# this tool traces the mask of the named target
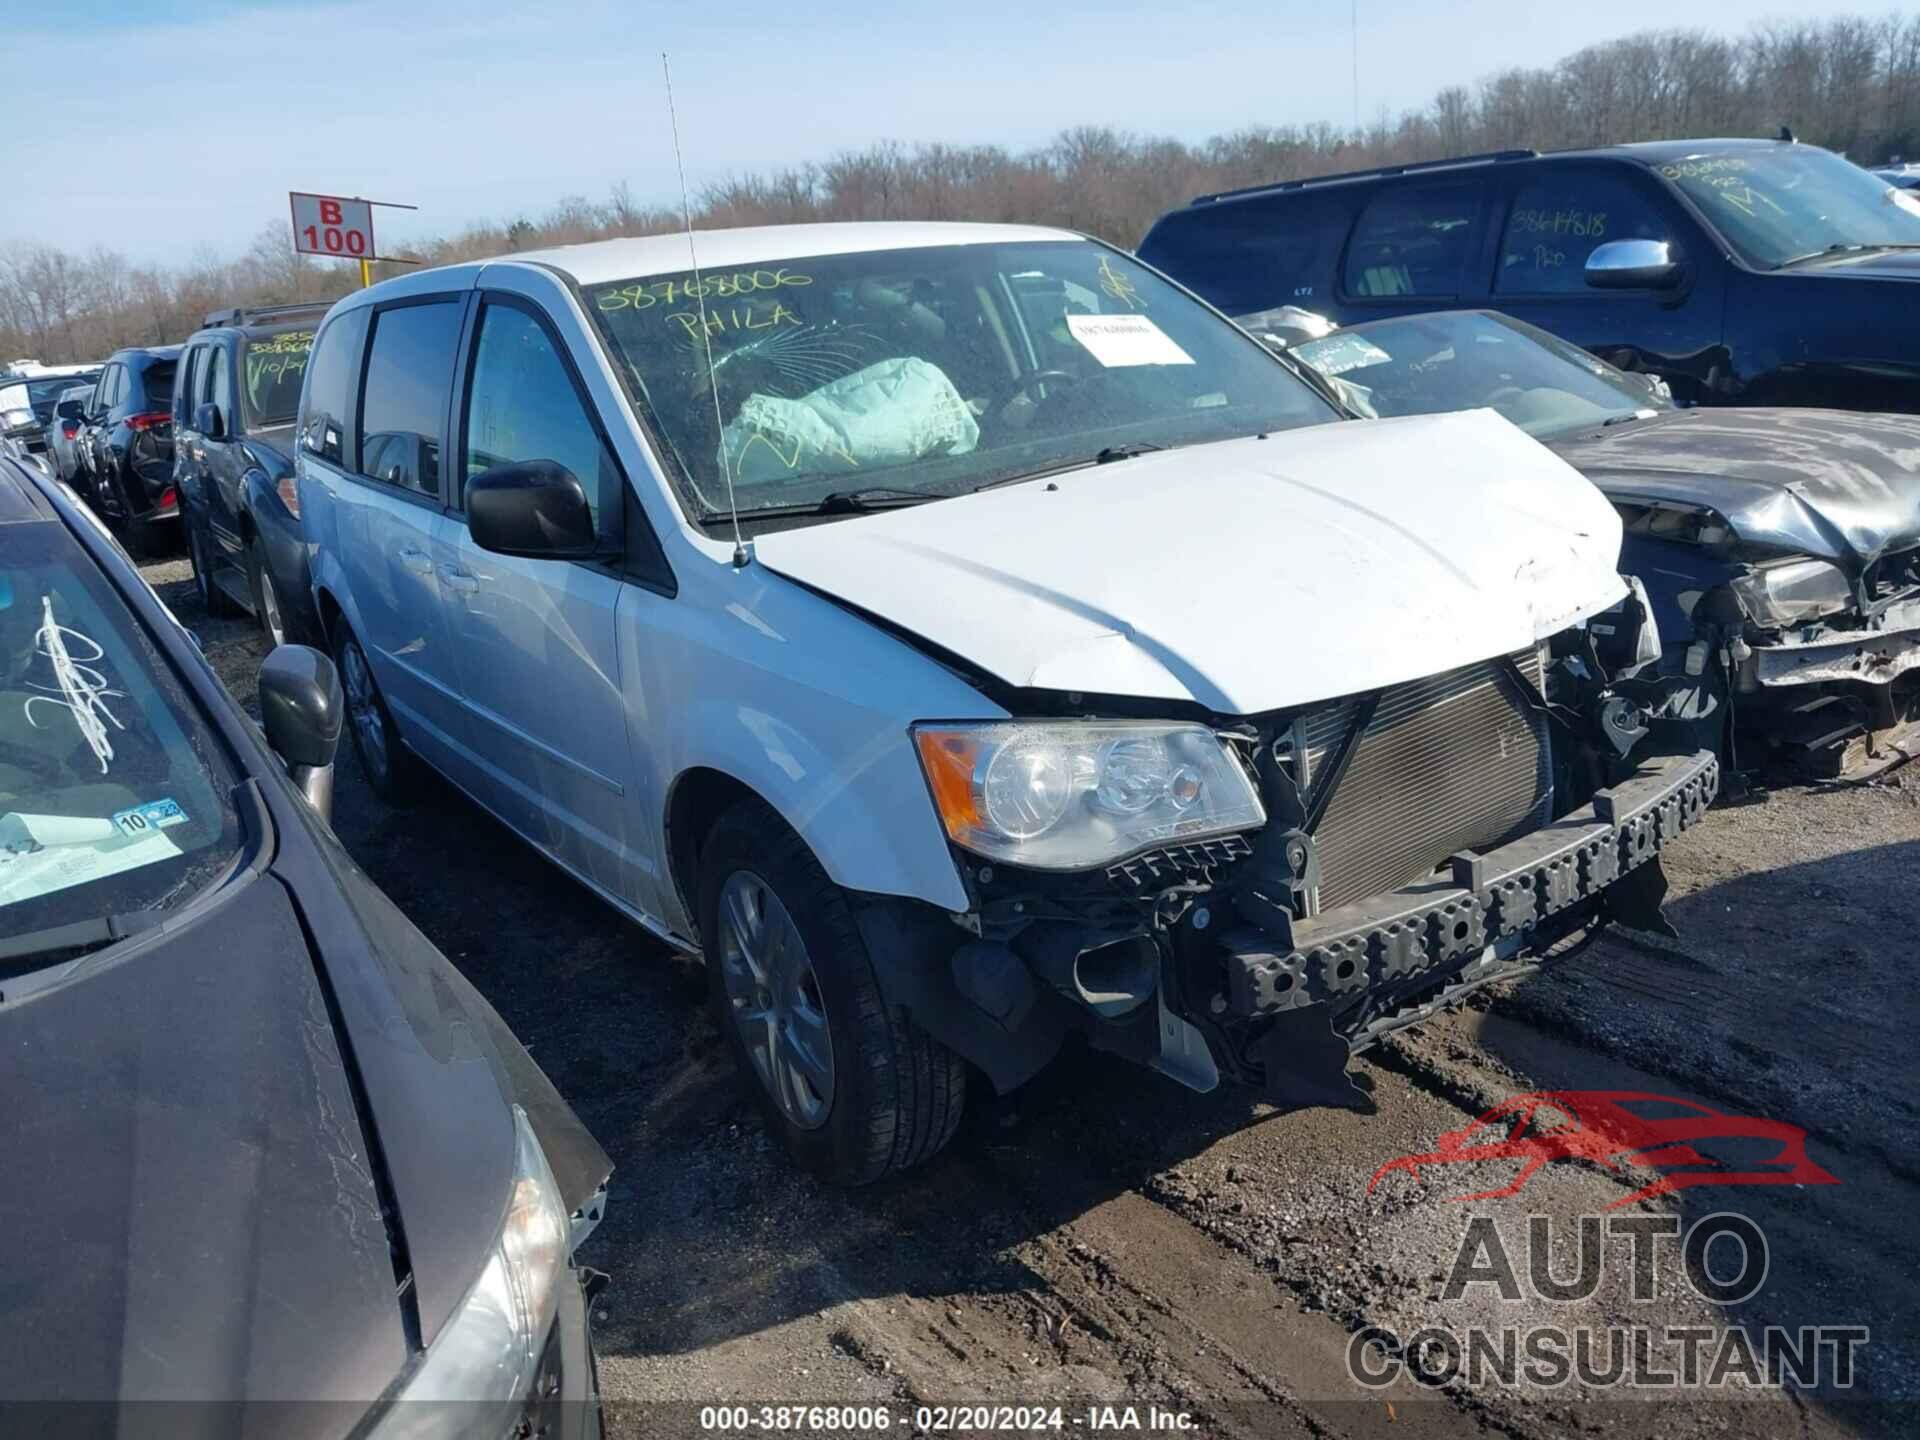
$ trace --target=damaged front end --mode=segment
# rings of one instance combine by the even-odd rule
[[[1894,549],[1857,564],[1848,553],[1823,557],[1777,551],[1745,541],[1727,518],[1696,507],[1646,504],[1622,507],[1627,521],[1623,558],[1655,581],[1654,603],[1667,652],[1659,669],[1629,688],[1647,706],[1657,728],[1670,736],[1684,732],[1707,744],[1731,735],[1733,756],[1748,764],[1771,754],[1808,773],[1827,778],[1860,771],[1863,764],[1905,754],[1904,736],[1920,719],[1920,548]]]
[[[1060,871],[987,858],[963,843],[956,851],[974,905],[958,918],[876,897],[859,914],[891,999],[1006,1089],[1037,1071],[1069,1031],[1203,1091],[1225,1076],[1258,1087],[1277,1104],[1349,1104],[1360,1097],[1345,1071],[1350,1055],[1470,990],[1560,954],[1615,919],[1642,929],[1662,928],[1660,850],[1706,811],[1719,785],[1713,751],[1652,755],[1647,713],[1614,680],[1658,662],[1647,606],[1639,589],[1605,626],[1573,627],[1537,648],[1388,688],[1264,716],[1217,718],[1208,728],[1257,795],[1263,822],[1224,832],[1176,834],[1093,870]]]

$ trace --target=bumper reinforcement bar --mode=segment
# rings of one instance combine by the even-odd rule
[[[1596,794],[1590,804],[1490,852],[1455,855],[1450,878],[1437,877],[1312,917],[1293,926],[1292,947],[1281,949],[1264,930],[1243,927],[1224,936],[1230,1013],[1247,1020],[1323,1002],[1337,1008],[1376,987],[1402,988],[1428,971],[1440,975],[1502,941],[1523,943],[1536,926],[1584,902],[1598,899],[1617,881],[1648,862],[1704,814],[1719,790],[1719,769],[1713,751],[1648,760],[1631,778]]]

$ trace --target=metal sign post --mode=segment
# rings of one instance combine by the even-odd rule
[[[420,262],[377,254],[371,212],[374,207],[416,210],[416,206],[394,202],[376,202],[357,197],[328,196],[306,192],[289,192],[295,253],[358,260],[361,288],[372,285],[371,264],[376,260],[413,265]]]

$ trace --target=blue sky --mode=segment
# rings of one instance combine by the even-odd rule
[[[306,3],[56,0],[29,7],[19,2],[3,27],[9,52],[0,115],[10,173],[0,212],[0,241],[41,240],[79,251],[105,244],[140,260],[182,265],[202,253],[229,255],[286,213],[289,188],[418,203],[419,216],[376,212],[382,250],[477,219],[539,211],[569,192],[600,199],[621,179],[641,202],[677,196],[658,55],[670,51],[691,182],[816,158],[880,139],[1039,144],[1066,126],[1092,123],[1195,139],[1257,123],[1350,122],[1354,111],[1348,6],[1251,0],[1148,6],[1086,0],[931,0],[659,6],[586,3],[548,9],[519,0]],[[1779,8],[1720,0],[1676,8],[1656,0],[1620,0],[1605,7],[1502,0],[1360,0],[1360,105],[1364,117],[1426,103],[1436,89],[1515,64],[1544,64],[1593,41],[1678,23],[1737,34]],[[1855,12],[1860,6],[1796,0],[1795,18]],[[77,162],[63,174],[54,147]]]

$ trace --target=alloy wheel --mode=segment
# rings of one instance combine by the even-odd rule
[[[761,1082],[787,1119],[803,1130],[817,1129],[827,1121],[834,1097],[834,1060],[823,997],[803,939],[785,906],[762,878],[748,871],[736,871],[725,880],[719,896],[720,964],[730,1015]]]

